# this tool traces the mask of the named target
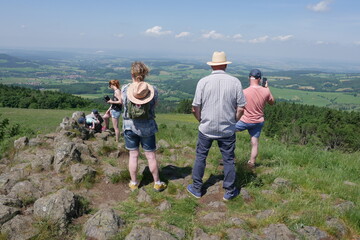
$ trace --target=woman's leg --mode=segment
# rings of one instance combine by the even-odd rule
[[[109,121],[110,115],[107,113],[105,113],[102,117],[104,121],[104,123],[105,125],[103,130],[109,129]]]
[[[129,171],[132,183],[133,182],[137,182],[137,174],[138,162],[139,150],[130,150],[129,153]]]
[[[112,118],[112,122],[115,133],[115,137],[116,137],[115,141],[118,142],[119,140],[119,130],[118,125],[119,119],[117,118]]]

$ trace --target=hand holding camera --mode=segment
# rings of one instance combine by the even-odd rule
[[[261,86],[264,87],[266,87],[267,83],[267,79],[265,76],[262,80]]]
[[[107,103],[110,99],[110,98],[107,94],[105,97],[104,95],[104,99]]]

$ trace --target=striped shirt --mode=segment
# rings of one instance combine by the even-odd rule
[[[241,82],[236,78],[228,74],[221,70],[215,70],[210,75],[203,78],[198,82],[192,105],[201,109],[201,118],[199,127],[199,131],[210,138],[215,138],[228,137],[233,135],[235,131],[236,115],[237,107],[243,107],[246,103]]]

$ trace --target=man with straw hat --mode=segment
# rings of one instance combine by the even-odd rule
[[[211,74],[201,79],[198,83],[192,105],[195,118],[200,122],[199,127],[195,161],[192,174],[193,184],[188,185],[187,190],[193,197],[200,198],[202,195],[203,178],[206,165],[206,159],[213,141],[216,140],[220,149],[222,155],[224,168],[224,178],[223,187],[226,191],[222,199],[226,201],[234,198],[239,195],[239,190],[235,185],[236,173],[234,160],[235,140],[236,142],[235,129],[235,123],[239,120],[243,113],[246,102],[241,83],[238,79],[230,75],[225,72],[227,65],[232,62],[227,61],[225,52],[213,52],[212,61],[207,63],[213,70]]]

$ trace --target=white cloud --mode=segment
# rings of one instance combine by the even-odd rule
[[[124,34],[118,33],[116,34],[115,34],[112,36],[119,38],[123,38],[124,36]]]
[[[265,35],[267,36],[264,36],[250,40],[248,41],[251,43],[261,43],[266,42],[269,38],[269,36]]]
[[[320,41],[316,41],[316,44],[319,45],[325,45],[329,44],[329,42],[318,40]]]
[[[360,46],[360,41],[355,41],[354,44]]]
[[[181,38],[186,37],[190,35],[190,32],[182,32],[178,34],[174,37],[177,38]]]
[[[151,28],[146,30],[145,33],[149,35],[153,35],[157,36],[171,34],[171,31],[162,31],[162,27],[160,26],[155,26]]]
[[[287,41],[293,38],[295,36],[291,35],[285,35],[283,36],[277,36],[272,38],[272,40],[285,41]]]
[[[87,34],[83,32],[82,32],[78,34],[81,36],[85,36]]]
[[[24,24],[19,27],[23,29],[27,28],[28,27]]]
[[[313,11],[317,12],[321,12],[328,11],[330,9],[328,5],[333,1],[331,0],[323,0],[325,1],[318,2],[318,3],[313,5],[313,4],[308,5],[307,8]]]
[[[207,33],[202,34],[202,37],[208,39],[222,39],[226,37],[222,34],[218,33],[214,30],[211,31]]]
[[[235,34],[232,38],[237,42],[246,42],[246,40],[244,40],[242,35],[240,34]]]
[[[94,53],[98,54],[103,53],[105,52],[103,50],[99,50]]]

